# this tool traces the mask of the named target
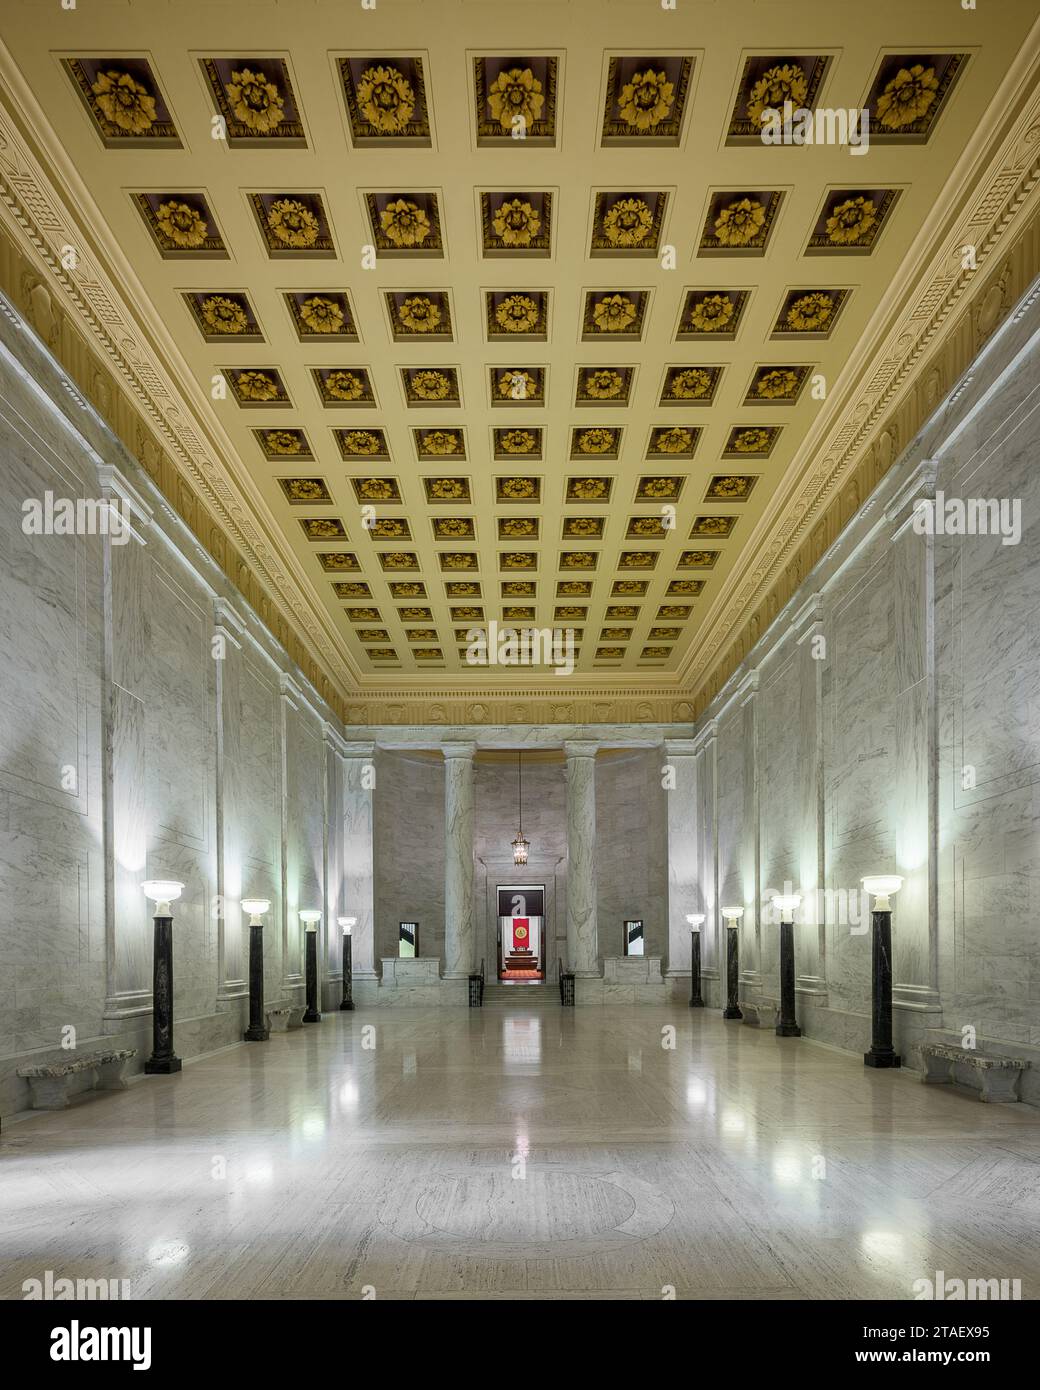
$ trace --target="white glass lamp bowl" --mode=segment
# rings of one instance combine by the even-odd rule
[[[890,897],[899,891],[904,881],[903,877],[898,875],[874,875],[863,877],[861,881],[865,892],[875,897],[875,911],[891,911]]]
[[[356,924],[356,917],[348,916],[342,916],[337,919],[339,925],[342,929],[344,935],[350,936],[353,928]]]
[[[772,905],[780,914],[780,922],[789,921],[793,922],[794,914],[800,905],[802,898],[800,894],[777,894],[772,897]]]
[[[705,914],[701,913],[692,913],[686,915],[686,919],[691,928],[699,929],[705,919]]]
[[[155,902],[155,916],[168,916],[171,903],[179,899],[185,886],[183,882],[168,880],[146,880],[140,885],[146,897]]]
[[[321,921],[322,914],[320,910],[310,909],[299,910],[298,915],[300,919],[305,925],[306,930],[312,932],[317,931],[317,924]]]
[[[247,898],[241,900],[241,908],[250,915],[250,925],[262,925],[262,916],[271,908],[270,900],[258,898]]]
[[[734,923],[740,920],[744,914],[744,908],[741,906],[722,906],[721,911],[724,918],[729,922]]]

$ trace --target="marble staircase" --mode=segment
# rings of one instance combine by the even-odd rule
[[[524,1009],[539,1009],[560,1007],[559,987],[556,983],[508,984],[489,982],[485,987],[483,1003],[485,1007],[512,1007]]]

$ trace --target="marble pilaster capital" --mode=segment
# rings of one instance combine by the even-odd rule
[[[322,720],[322,734],[324,745],[341,757],[345,756],[346,744],[337,727],[327,720]]]
[[[441,751],[445,760],[462,760],[473,761],[477,746],[475,741],[450,741],[440,744]]]
[[[245,621],[233,606],[224,597],[218,597],[213,600],[214,616],[214,628],[233,643],[236,648],[241,649],[246,632],[246,626]]]
[[[733,696],[741,705],[745,705],[757,695],[759,688],[759,673],[757,669],[748,672],[738,686]]]
[[[597,740],[587,739],[583,740],[570,740],[564,741],[563,746],[566,758],[570,760],[581,758],[594,758],[600,746]]]
[[[279,689],[281,698],[297,709],[303,698],[301,689],[293,677],[284,671],[279,674]]]
[[[939,464],[937,458],[925,458],[913,471],[885,509],[885,521],[891,525],[889,540],[895,540],[913,521],[917,503],[921,501],[934,501]]]
[[[127,531],[140,545],[146,544],[143,532],[152,522],[154,515],[153,509],[120,469],[109,463],[100,463],[97,468],[98,479],[102,498],[118,510]]]
[[[680,739],[666,739],[663,744],[665,756],[669,758],[695,756],[698,750],[698,746],[696,740],[692,738],[684,738]]]
[[[710,719],[693,738],[695,750],[698,754],[713,745],[717,737],[718,724],[716,719]]]
[[[800,645],[808,638],[816,634],[822,624],[823,616],[822,595],[816,592],[801,606],[791,619],[790,628],[795,637],[796,644]]]
[[[369,761],[374,757],[375,745],[374,741],[358,741],[340,740],[341,753],[344,758]]]

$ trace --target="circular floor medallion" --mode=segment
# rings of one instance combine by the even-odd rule
[[[660,1231],[675,1215],[672,1203],[648,1183],[620,1171],[602,1172],[570,1166],[528,1164],[525,1177],[513,1177],[510,1163],[503,1163],[435,1177],[420,1186],[414,1202],[401,1207],[396,1198],[388,1202],[381,1215],[382,1224],[397,1236],[432,1251],[457,1256],[509,1259],[555,1259],[599,1254],[627,1247]]]

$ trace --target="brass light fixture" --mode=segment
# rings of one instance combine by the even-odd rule
[[[529,842],[524,836],[522,826],[522,750],[518,750],[518,831],[512,842],[513,860],[515,865],[520,866],[526,865],[528,861]]]

